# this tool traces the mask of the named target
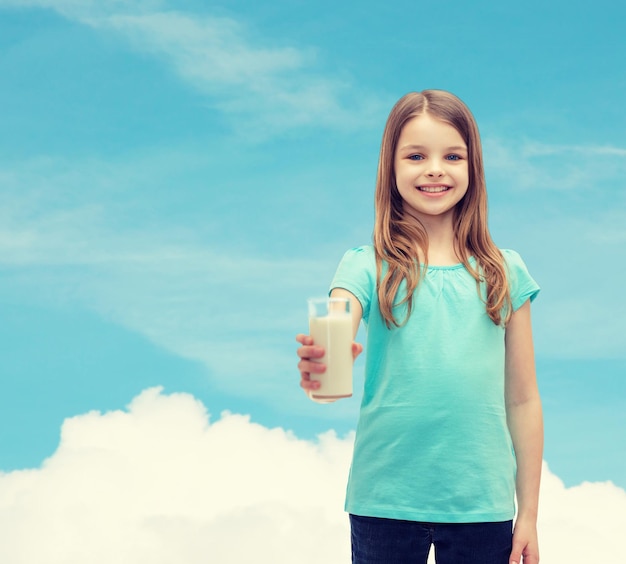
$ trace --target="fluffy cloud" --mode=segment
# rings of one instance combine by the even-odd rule
[[[542,563],[548,564],[566,562],[570,564],[595,563],[617,563],[623,561],[623,549],[620,545],[623,533],[626,528],[626,491],[609,482],[599,483],[586,482],[574,487],[566,488],[560,479],[549,471],[545,463],[542,478],[541,510],[539,529],[542,541]]]
[[[314,442],[302,440],[281,429],[269,429],[253,423],[246,416],[223,413],[219,420],[211,421],[203,405],[187,394],[163,395],[159,389],[149,389],[133,400],[127,411],[94,412],[65,420],[58,451],[39,468],[0,474],[0,561],[13,564],[144,563],[233,563],[237,562],[282,563],[349,562],[349,529],[342,502],[353,437],[339,438],[330,431]],[[544,563],[618,562],[622,551],[618,534],[626,524],[626,492],[609,483],[585,484],[567,489],[545,466],[540,527]]]
[[[0,545],[0,561],[15,564],[91,563],[250,562],[293,562],[293,555],[303,552],[299,562],[331,562],[338,557],[345,562],[347,523],[340,506],[351,441],[339,439],[331,433],[321,436],[317,444],[302,441],[280,429],[266,429],[239,415],[225,414],[217,421],[210,424],[203,406],[188,395],[162,396],[157,389],[148,390],[134,400],[127,412],[91,413],[67,420],[62,429],[60,447],[38,470],[25,470],[3,475],[0,479],[0,519],[3,541]]]

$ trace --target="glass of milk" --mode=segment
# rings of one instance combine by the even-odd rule
[[[353,336],[352,321],[350,310],[350,300],[346,298],[316,298],[308,300],[309,314],[309,331],[315,345],[324,347],[325,353],[323,357],[312,360],[326,364],[326,372],[319,374],[311,374],[311,379],[320,381],[320,388],[310,391],[309,396],[313,401],[326,402],[352,396],[352,368],[353,364],[352,347]]]

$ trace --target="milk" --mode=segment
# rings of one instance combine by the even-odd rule
[[[353,363],[352,348],[353,334],[351,312],[335,310],[331,308],[327,315],[318,317],[312,316],[309,319],[310,334],[315,345],[324,347],[325,353],[323,357],[313,360],[326,364],[326,371],[321,374],[311,374],[311,379],[319,381],[321,385],[318,389],[311,392],[311,398],[315,400],[325,400],[352,397],[352,369]]]

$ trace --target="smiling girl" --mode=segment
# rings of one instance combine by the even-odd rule
[[[529,304],[540,290],[516,252],[496,248],[487,227],[487,200],[480,140],[475,120],[463,102],[445,91],[429,90],[405,95],[391,110],[382,139],[375,197],[376,213],[373,244],[350,249],[343,257],[331,285],[331,296],[350,298],[355,336],[361,319],[368,330],[365,381],[345,506],[350,515],[353,563],[361,564],[425,563],[432,544],[438,564],[536,564],[539,560],[536,526],[543,440],[541,405],[535,373]],[[320,387],[314,377],[326,367],[314,361],[325,353],[308,335],[297,335],[301,385],[307,393]],[[355,342],[353,352],[356,357],[363,348]]]

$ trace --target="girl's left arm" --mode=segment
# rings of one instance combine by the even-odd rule
[[[536,525],[543,450],[543,423],[541,402],[537,385],[532,334],[530,308],[530,299],[513,313],[507,325],[505,337],[506,348],[505,381],[505,394],[508,426],[510,431],[517,461],[516,489],[518,508],[513,539],[513,550],[510,557],[510,563],[536,564],[539,560],[539,555]]]

